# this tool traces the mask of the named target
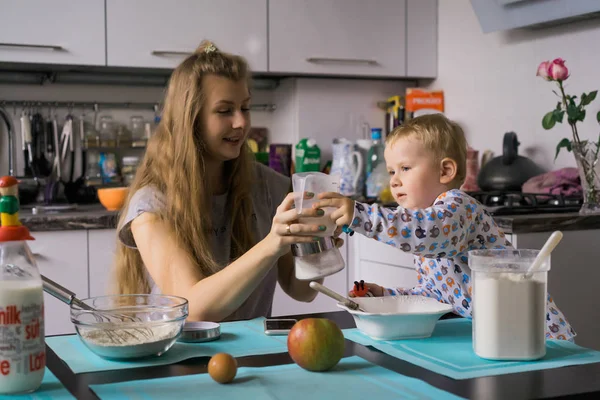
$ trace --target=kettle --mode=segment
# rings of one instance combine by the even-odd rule
[[[518,155],[518,148],[519,144],[516,133],[512,132],[508,132],[504,134],[503,145],[503,154],[492,159],[483,166],[479,174],[477,182],[482,191],[515,191],[520,192],[524,183],[531,178],[546,172],[531,159]]]

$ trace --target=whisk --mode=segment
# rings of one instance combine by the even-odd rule
[[[119,344],[127,343],[129,338],[140,338],[150,339],[155,335],[151,329],[143,327],[132,327],[131,323],[144,323],[141,319],[136,317],[120,313],[116,313],[111,310],[99,310],[90,306],[76,297],[75,293],[46,277],[42,274],[43,287],[44,291],[68,305],[73,305],[87,311],[95,318],[97,322],[102,323],[98,328],[104,332],[112,343]]]

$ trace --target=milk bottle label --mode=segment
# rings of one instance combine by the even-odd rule
[[[34,390],[40,385],[46,366],[44,335],[44,318],[43,291],[39,282],[17,281],[6,280],[0,282],[0,394],[24,392]]]

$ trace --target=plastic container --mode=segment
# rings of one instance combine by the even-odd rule
[[[319,241],[314,243],[300,243],[292,245],[292,252],[295,256],[295,274],[297,279],[306,280],[314,280],[337,273],[344,268],[345,264],[340,252],[334,243],[332,237],[337,225],[328,217],[335,208],[324,208],[325,214],[321,217],[302,217],[298,218],[299,223],[315,225],[322,225],[326,227],[325,231],[313,234],[323,238]],[[318,172],[307,172],[303,173],[293,174],[292,178],[293,190],[295,194],[295,207],[299,214],[302,209],[311,208],[313,203],[317,200],[317,194],[324,192],[339,192],[339,176],[333,176]],[[311,192],[316,195],[310,199],[304,199],[304,192]]]
[[[546,340],[547,274],[550,269],[550,256],[545,260],[539,270],[529,276],[524,275],[540,251],[536,250],[477,250],[469,252],[469,266],[472,272],[473,290],[473,345],[475,353],[480,357],[492,360],[533,360],[541,358],[546,354]]]

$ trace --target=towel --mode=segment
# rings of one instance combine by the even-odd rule
[[[583,191],[578,170],[572,167],[570,168],[564,168],[533,177],[524,183],[521,190],[525,193],[532,193],[549,194],[569,196],[581,196]]]

